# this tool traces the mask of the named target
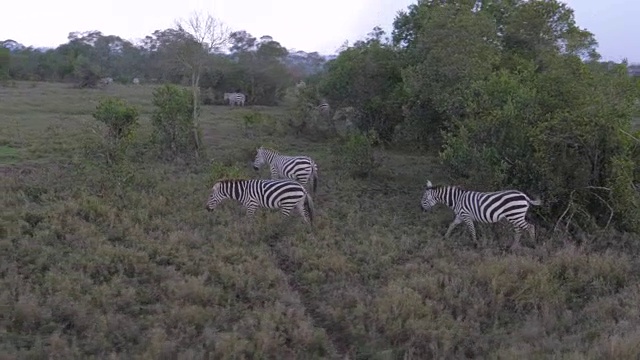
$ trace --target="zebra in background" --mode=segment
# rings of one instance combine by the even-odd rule
[[[304,185],[308,183],[312,183],[312,189],[314,194],[316,193],[318,181],[317,170],[317,165],[309,156],[291,156],[283,155],[274,150],[262,146],[257,149],[257,153],[253,165],[255,171],[259,171],[264,164],[269,164],[272,179],[283,178],[295,180]]]
[[[329,104],[325,101],[323,101],[323,102],[315,108],[322,114],[329,114],[330,110],[330,108]]]
[[[231,106],[238,105],[244,106],[246,100],[246,96],[244,94],[237,92],[233,93],[224,93],[224,100],[227,100]]]
[[[527,221],[525,217],[530,205],[542,205],[541,200],[532,200],[522,192],[514,190],[507,190],[495,192],[479,192],[465,190],[456,186],[433,186],[429,180],[421,202],[422,211],[428,211],[437,204],[445,204],[455,212],[455,219],[450,225],[445,235],[447,239],[455,227],[459,224],[464,222],[470,230],[473,239],[477,246],[477,238],[474,221],[485,223],[496,223],[504,218],[513,225],[516,234],[511,249],[518,248],[522,231],[527,231],[533,240],[535,240],[535,226]]]
[[[113,83],[113,79],[110,77],[105,77],[100,79],[100,83],[103,85],[108,85]]]
[[[207,211],[212,212],[217,206],[221,202],[226,199],[231,199],[239,201],[246,209],[248,216],[253,216],[258,207],[273,209],[280,209],[283,216],[289,216],[294,207],[300,213],[307,224],[313,226],[314,207],[312,198],[300,183],[290,180],[254,179],[249,180],[237,179],[226,179],[216,182],[212,187],[211,192],[205,207]]]

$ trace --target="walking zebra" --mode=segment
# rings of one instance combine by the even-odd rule
[[[213,186],[205,208],[210,212],[221,202],[226,199],[231,199],[236,200],[243,204],[247,211],[247,216],[253,216],[258,207],[273,209],[281,209],[283,216],[289,216],[292,210],[296,208],[303,218],[306,223],[313,226],[314,205],[311,197],[305,189],[300,183],[289,180],[255,179],[248,180],[236,179],[227,179],[216,182]]]
[[[274,150],[262,146],[257,149],[257,153],[253,165],[255,171],[259,171],[264,164],[269,164],[272,179],[285,178],[295,180],[304,185],[311,182],[312,184],[313,193],[315,194],[317,190],[318,179],[317,174],[317,165],[309,156],[291,156],[283,155]]]
[[[455,214],[455,219],[450,225],[445,235],[447,239],[454,228],[463,221],[470,230],[473,240],[477,245],[477,238],[474,221],[485,223],[495,223],[503,219],[508,220],[513,226],[515,230],[515,239],[511,247],[513,249],[520,246],[519,241],[523,230],[527,231],[535,241],[535,226],[527,221],[525,217],[530,205],[542,205],[541,200],[532,200],[522,192],[514,190],[509,190],[494,192],[479,192],[465,190],[455,186],[434,186],[428,180],[426,190],[421,201],[421,207],[423,211],[427,211],[437,204],[442,203],[451,208]]]
[[[246,100],[246,96],[244,94],[235,92],[237,93],[224,93],[224,100],[227,100],[231,106],[238,105],[244,106],[245,100]]]

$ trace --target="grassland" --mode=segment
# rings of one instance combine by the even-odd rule
[[[504,251],[510,245],[507,226],[479,226],[481,246],[476,250],[462,226],[448,242],[442,236],[453,216],[446,208],[424,215],[418,207],[425,181],[445,182],[435,157],[383,149],[375,153],[382,166],[367,179],[352,179],[329,142],[309,141],[286,132],[284,108],[253,108],[277,121],[248,137],[239,114],[248,111],[216,106],[203,107],[202,120],[207,159],[197,163],[157,161],[147,145],[152,87],[114,85],[106,89],[78,90],[62,84],[21,83],[0,89],[0,173],[2,184],[0,206],[0,358],[58,359],[89,358],[196,359],[311,359],[552,358],[637,359],[640,355],[640,282],[637,237],[610,232],[592,235],[577,244],[541,229],[537,243],[524,239],[525,250],[515,253]],[[317,214],[315,230],[309,231],[298,217],[284,219],[278,212],[260,211],[254,220],[248,220],[237,203],[227,203],[211,215],[204,210],[215,164],[234,165],[250,177],[257,176],[249,166],[257,146],[268,143],[284,152],[313,155],[320,167],[320,185],[315,200]],[[90,115],[100,98],[109,95],[122,97],[140,108],[142,125],[128,167],[117,174],[100,165],[98,127]]]

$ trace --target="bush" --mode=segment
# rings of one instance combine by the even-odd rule
[[[130,105],[124,100],[116,98],[108,98],[101,101],[92,115],[98,121],[104,123],[107,127],[107,132],[104,143],[100,145],[104,154],[107,164],[120,163],[124,160],[125,152],[132,143],[138,124],[138,111],[135,107]]]
[[[289,127],[296,131],[296,135],[303,134],[313,135],[315,137],[331,137],[337,135],[337,130],[332,116],[328,114],[324,115],[319,112],[316,107],[321,104],[321,97],[317,88],[313,85],[308,85],[296,89],[290,109],[291,118],[289,122]]]
[[[372,172],[378,168],[380,164],[376,160],[374,154],[373,144],[378,141],[376,134],[373,130],[368,133],[362,133],[350,134],[337,146],[333,147],[333,154],[337,162],[344,164],[344,167],[347,168],[351,176],[361,178],[368,177]]]
[[[174,157],[180,154],[192,153],[196,150],[197,144],[196,139],[193,135],[194,128],[193,119],[193,95],[188,89],[180,88],[177,85],[167,84],[154,90],[153,95],[153,105],[156,107],[152,114],[153,136],[153,141],[159,148],[161,152],[170,154]],[[199,133],[199,128],[194,130]]]
[[[214,161],[211,167],[209,179],[209,183],[212,184],[221,179],[228,178],[241,179],[248,178],[245,171],[235,165],[226,165],[222,162]]]
[[[92,117],[108,126],[108,136],[115,141],[119,141],[131,137],[137,127],[138,123],[137,123],[139,114],[137,109],[133,106],[129,105],[126,101],[118,98],[108,98],[101,101],[96,108],[96,110]]]
[[[633,146],[629,136],[633,94],[627,74],[589,69],[587,65],[572,59],[559,58],[546,72],[536,72],[532,66],[515,72],[502,71],[494,74],[484,81],[477,82],[471,92],[475,95],[469,106],[469,117],[456,122],[453,131],[445,135],[445,146],[441,154],[444,162],[455,177],[471,179],[475,186],[494,189],[517,188],[527,192],[540,193],[546,205],[540,209],[552,221],[550,225],[560,222],[569,228],[588,232],[614,224],[621,230],[640,231],[640,196],[633,190],[634,172]],[[564,81],[571,77],[572,82]]]

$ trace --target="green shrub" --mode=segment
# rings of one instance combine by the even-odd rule
[[[124,100],[116,98],[108,98],[100,101],[93,114],[94,119],[106,125],[107,129],[106,137],[94,144],[87,144],[87,150],[94,153],[93,155],[99,154],[105,158],[107,166],[115,163],[124,166],[125,154],[127,150],[133,142],[135,131],[138,127],[138,111],[135,107],[130,105]]]
[[[153,141],[158,147],[161,152],[168,153],[174,157],[180,154],[193,153],[196,149],[197,144],[193,133],[194,129],[193,120],[193,94],[188,90],[171,84],[167,84],[158,88],[153,91],[153,104],[155,108],[152,115],[153,135]]]
[[[373,130],[368,133],[358,133],[349,135],[336,146],[332,148],[334,157],[336,162],[343,164],[344,168],[348,169],[349,174],[354,177],[361,178],[368,177],[372,172],[378,168],[380,164],[376,160],[374,154],[374,145],[378,140],[375,132]]]

